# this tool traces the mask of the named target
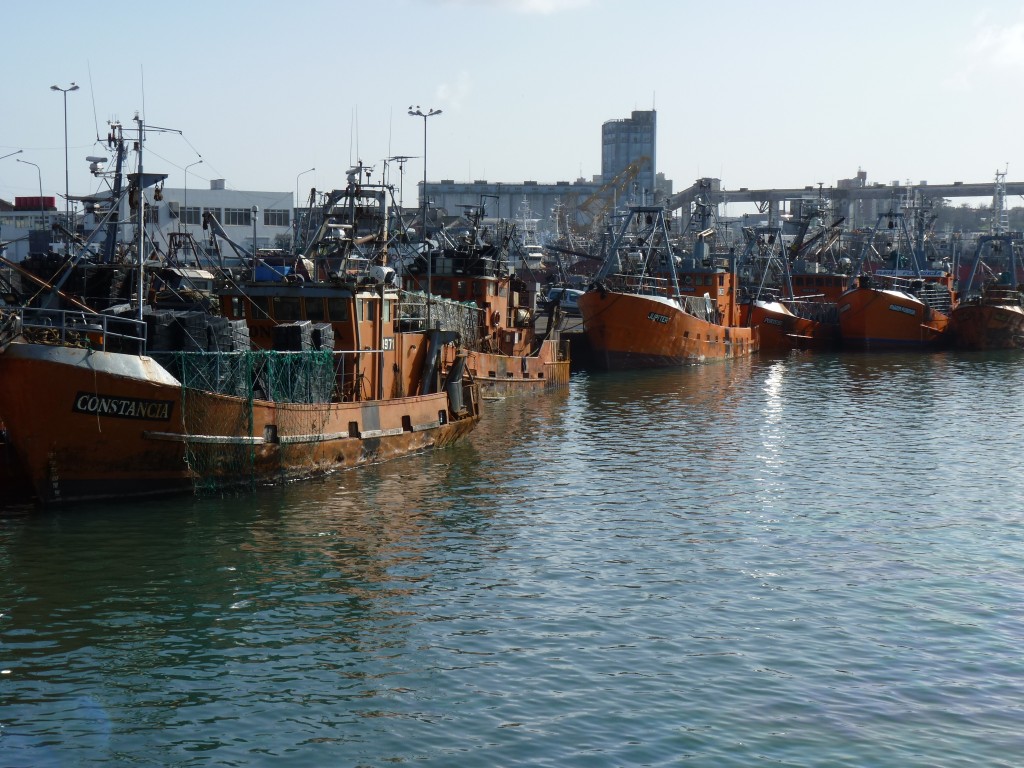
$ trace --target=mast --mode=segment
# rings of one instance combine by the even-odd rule
[[[115,172],[111,214],[108,222],[103,261],[108,264],[113,264],[119,226],[119,217],[118,212],[121,202],[123,161],[125,154],[121,123],[111,123],[111,132],[108,137],[108,144],[116,151]]]
[[[137,232],[137,307],[136,320],[143,321],[144,281],[144,235],[145,201],[143,167],[143,149],[144,139],[142,119],[137,114],[134,118],[138,125],[138,133],[139,137],[138,148],[138,209]]]

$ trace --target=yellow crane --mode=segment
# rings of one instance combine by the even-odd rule
[[[644,155],[629,164],[611,179],[605,182],[595,191],[576,206],[576,220],[579,225],[598,228],[602,220],[626,194],[630,186],[635,180],[641,171],[651,163],[650,158]]]

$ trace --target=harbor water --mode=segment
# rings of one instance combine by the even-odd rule
[[[485,420],[468,440],[447,449],[279,488],[217,498],[190,498],[46,511],[6,510],[0,518],[0,766],[558,766],[1017,766],[1024,763],[1024,360],[1015,354],[794,354],[677,370],[621,374],[578,373],[564,392],[486,403]]]

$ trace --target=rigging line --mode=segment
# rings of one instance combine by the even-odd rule
[[[184,133],[179,131],[179,134],[185,142],[196,154],[199,158],[203,158],[202,154],[192,145],[184,134]]]
[[[100,143],[101,139],[98,127],[98,119],[96,110],[95,95],[91,72],[91,64],[87,61],[87,67],[89,82],[89,86],[94,116],[94,125],[96,133],[96,141]]]
[[[168,164],[178,169],[184,171],[184,167],[169,159],[160,155],[149,147],[147,147],[146,150],[147,154],[158,158]],[[209,179],[196,172],[192,172],[190,175],[208,182]],[[219,175],[219,171],[215,168],[210,163],[206,163],[207,166],[211,167],[213,171]]]

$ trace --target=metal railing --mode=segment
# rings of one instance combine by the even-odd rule
[[[135,319],[75,310],[60,310],[22,307],[14,310],[19,316],[24,336],[33,342],[67,346],[84,347],[100,351],[131,352],[141,354],[145,353],[146,335],[146,323]]]

